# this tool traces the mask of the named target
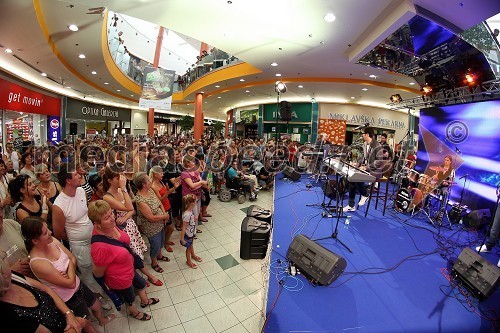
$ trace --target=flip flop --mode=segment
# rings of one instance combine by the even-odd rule
[[[198,268],[196,264],[194,263],[190,263],[186,262],[186,263],[189,267],[193,269],[197,269]]]
[[[163,273],[164,271],[158,264],[154,266],[151,267],[155,270],[155,271],[159,273]]]
[[[170,262],[170,259],[167,257],[162,255],[161,257],[157,257],[157,260],[168,262]]]
[[[128,315],[138,320],[143,321],[149,321],[151,318],[151,316],[145,313],[144,313],[137,311],[139,312],[135,315],[130,314]],[[142,314],[142,317],[139,318],[139,315]]]

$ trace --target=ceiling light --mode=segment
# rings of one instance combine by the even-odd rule
[[[117,92],[120,92],[122,90],[118,89],[117,88]]]
[[[47,74],[43,72],[42,71],[41,76],[46,77],[47,75]]]
[[[334,14],[333,13],[329,13],[324,16],[324,20],[329,23],[334,22],[336,18]]]
[[[362,88],[363,91],[367,91],[369,89],[365,88]]]
[[[320,41],[320,44],[324,45],[326,42],[324,41]]]
[[[279,95],[281,93],[285,93],[287,88],[286,89],[286,85],[282,82],[280,81],[276,81],[275,86],[275,93],[276,91]]]
[[[69,86],[64,87],[67,89],[71,89],[71,87]]]
[[[281,77],[281,75],[282,74],[278,73],[274,76],[279,77]]]
[[[408,84],[412,85],[415,85],[415,82],[411,82]]]
[[[68,29],[75,32],[79,30],[78,26],[74,25],[76,24],[72,24],[68,26]]]
[[[241,79],[238,81],[243,82],[245,81],[245,79]]]
[[[220,88],[220,86],[218,85],[216,85],[215,88]]]
[[[355,97],[353,96],[349,97],[352,99],[355,99]]]
[[[298,88],[303,88],[303,85],[299,85]]]
[[[377,76],[372,74],[373,75],[368,76],[371,78],[377,78]]]
[[[221,96],[216,97],[219,99],[221,99]]]
[[[13,52],[12,49],[7,48],[6,50],[5,48],[5,52],[10,54],[11,53]]]
[[[248,93],[251,91],[247,90],[244,92]]]
[[[104,82],[105,86],[106,85],[110,84],[108,82]]]
[[[87,57],[83,54],[79,54],[79,58],[84,59]]]
[[[278,66],[278,63],[274,62],[270,64],[270,65],[274,67]]]
[[[92,71],[91,74],[96,75],[98,73],[96,71]]]

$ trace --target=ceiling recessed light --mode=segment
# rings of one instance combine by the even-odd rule
[[[238,81],[243,82],[245,81],[245,79],[241,79]]]
[[[377,78],[377,76],[372,74],[373,75],[368,76],[371,78]]]
[[[220,86],[218,85],[216,85],[215,88],[220,88]]]
[[[12,49],[7,48],[6,50],[5,48],[5,52],[10,54],[11,53],[13,52]]]
[[[274,62],[270,64],[270,65],[274,67],[278,66],[278,63]]]
[[[334,22],[336,18],[334,14],[333,13],[329,13],[324,16],[324,20],[329,23]]]
[[[324,41],[320,41],[320,44],[324,45],[326,42]]]
[[[79,30],[78,26],[74,25],[76,24],[72,24],[68,26],[68,29],[75,32]]]
[[[129,96],[134,97],[134,95],[132,94]]]
[[[91,74],[96,75],[98,73],[96,71],[92,71]]]
[[[69,86],[64,87],[67,89],[71,89],[71,87]]]
[[[281,77],[281,75],[282,74],[278,73],[274,75],[277,77]]]
[[[367,91],[369,89],[367,88],[362,88],[363,91]]]
[[[106,85],[110,84],[108,82],[104,82],[105,86]]]
[[[349,97],[352,99],[355,99],[355,97],[353,96]]]
[[[303,85],[299,85],[298,88],[303,88]]]
[[[42,71],[41,76],[46,77],[47,75],[47,74],[43,72]]]
[[[117,92],[120,92],[122,90],[118,89],[117,88]]]
[[[83,54],[79,54],[79,58],[84,59],[87,57]]]
[[[411,85],[412,85],[416,84],[413,82],[408,83]]]
[[[221,99],[221,96],[216,97],[219,99]]]
[[[244,92],[248,93],[251,91],[247,90]]]

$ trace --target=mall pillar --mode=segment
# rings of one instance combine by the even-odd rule
[[[159,63],[162,44],[164,31],[166,29],[162,26],[160,26],[157,38],[157,40],[154,58],[153,65],[154,68],[158,68]],[[148,135],[151,137],[155,136],[154,135],[154,108],[149,108],[148,115]]]
[[[204,124],[204,120],[202,108],[203,98],[203,93],[196,93],[195,100],[195,107],[194,128],[194,138],[197,142],[198,141],[200,140],[203,134]]]

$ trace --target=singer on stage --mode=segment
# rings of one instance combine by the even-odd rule
[[[377,178],[381,177],[383,172],[383,168],[385,164],[383,158],[383,150],[379,142],[374,139],[374,132],[372,128],[364,128],[362,133],[363,143],[363,153],[353,165],[369,173]],[[368,201],[367,185],[363,182],[349,182],[349,198],[348,205],[343,208],[343,212],[351,212],[356,210],[354,199],[355,201],[356,191],[360,193],[361,197],[358,203],[358,206],[362,206]]]

